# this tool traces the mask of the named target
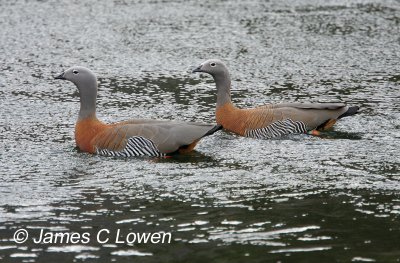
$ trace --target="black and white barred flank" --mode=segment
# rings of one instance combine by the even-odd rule
[[[282,121],[277,121],[263,128],[262,128],[251,130],[246,131],[246,136],[261,139],[268,139],[285,135],[293,134],[298,133],[307,133],[307,131],[306,127],[304,123],[300,121],[292,121],[291,119],[287,119]]]
[[[157,148],[152,141],[140,136],[136,136],[128,139],[127,143],[124,149],[120,151],[114,151],[106,149],[97,149],[97,153],[104,156],[127,157],[143,156],[158,157],[162,157],[166,154],[159,152]]]

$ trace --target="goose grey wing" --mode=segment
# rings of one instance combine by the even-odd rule
[[[148,129],[155,133],[152,139],[158,147],[161,150],[159,151],[168,153],[177,151],[179,148],[187,146],[197,142],[202,138],[206,136],[210,135],[214,133],[223,127],[219,125],[196,123],[177,123],[171,122],[173,123],[158,124],[160,125],[148,127]]]
[[[215,125],[209,124],[177,123],[173,122],[157,122],[153,123],[131,124],[120,123],[111,127],[97,136],[93,140],[93,144],[98,152],[104,155],[123,156],[138,156],[142,155],[159,156],[177,151],[181,147],[191,144],[201,139],[202,137],[213,133],[217,130]]]
[[[183,121],[167,120],[148,119],[129,119],[131,120],[127,120],[120,122],[116,123],[119,124],[174,124],[178,125],[183,124],[191,124],[201,126],[208,126],[213,124],[202,123],[198,122],[187,122]]]
[[[347,106],[343,103],[280,103],[278,104],[271,104],[273,108],[282,108],[289,107],[301,109],[327,109],[332,110],[339,109]]]

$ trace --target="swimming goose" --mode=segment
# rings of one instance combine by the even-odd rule
[[[356,114],[359,108],[356,106],[349,107],[342,103],[287,103],[271,104],[249,109],[240,109],[234,106],[231,100],[230,90],[231,88],[231,80],[230,75],[226,66],[223,62],[217,59],[212,59],[204,62],[192,71],[195,72],[202,72],[210,74],[213,77],[216,84],[217,91],[216,122],[221,125],[227,130],[243,136],[250,137],[267,139],[295,133],[310,133],[318,136],[320,130],[325,130],[331,128],[338,119]]]
[[[75,128],[75,136],[76,144],[81,151],[108,156],[128,157],[135,156],[151,156],[160,157],[175,153],[182,153],[191,151],[203,136],[210,135],[223,127],[219,125],[201,123],[174,121],[164,120],[136,119],[120,122],[108,124],[99,120],[96,115],[97,79],[93,72],[84,67],[77,66],[69,68],[54,79],[69,80],[75,84],[79,91],[80,99],[80,108],[77,122]]]

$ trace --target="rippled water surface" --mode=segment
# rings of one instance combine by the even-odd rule
[[[324,1],[320,0],[288,1],[257,1],[253,0],[199,1],[28,1],[0,1],[0,157],[0,261],[5,262],[322,262],[391,262],[400,260],[400,91],[400,1]],[[132,118],[151,118],[214,122],[215,88],[210,76],[190,74],[188,69],[213,56],[224,60],[229,66],[233,81],[232,99],[240,108],[281,101],[316,102],[344,102],[362,107],[359,115],[339,121],[334,130],[319,137],[297,136],[275,140],[257,140],[238,137],[228,132],[220,132],[203,140],[192,154],[166,159],[117,159],[95,156],[80,152],[75,147],[73,131],[79,107],[77,90],[72,83],[53,80],[53,76],[72,65],[81,65],[91,68],[99,78],[98,116],[105,121],[117,121]],[[141,233],[170,232],[173,238],[169,244],[101,244],[93,238],[87,244],[35,244],[32,239],[22,244],[15,244],[13,234],[19,228],[27,229],[31,237],[38,237],[41,229],[48,232],[89,233],[93,236],[101,229],[108,229],[112,237],[119,230],[124,238],[131,232]]]

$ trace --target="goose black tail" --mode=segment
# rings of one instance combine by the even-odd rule
[[[351,116],[357,113],[359,109],[359,107],[357,106],[351,106],[353,107],[349,107],[349,109],[344,113],[337,118],[340,119],[344,117]]]
[[[219,130],[221,130],[223,128],[222,125],[217,125],[215,126],[205,134],[201,137],[205,137],[211,135]]]

